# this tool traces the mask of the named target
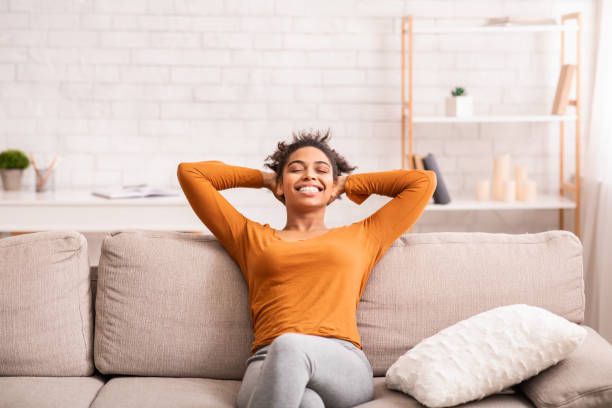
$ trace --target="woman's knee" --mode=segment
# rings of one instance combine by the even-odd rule
[[[303,340],[303,335],[296,333],[283,333],[274,339],[271,345],[270,349],[270,353],[279,354],[277,353],[286,354],[290,354],[299,353],[303,351],[303,347],[300,346]]]

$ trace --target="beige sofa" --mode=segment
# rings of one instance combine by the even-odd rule
[[[186,233],[147,231],[116,231],[105,237],[98,268],[89,268],[87,242],[79,232],[53,231],[16,236],[0,240],[0,408],[11,407],[130,407],[233,407],[253,338],[249,318],[247,286],[239,269],[213,236]],[[386,388],[384,378],[387,368],[402,354],[424,338],[464,318],[500,305],[523,303],[543,307],[574,322],[582,323],[585,304],[582,271],[582,245],[573,233],[562,231],[550,231],[536,234],[446,233],[407,234],[395,242],[372,272],[357,313],[363,348],[374,369],[375,400],[359,407],[421,407],[413,398]],[[586,342],[564,361],[511,389],[512,394],[497,394],[464,407],[514,407],[551,406],[576,407],[600,406],[612,396],[612,346],[590,328]]]

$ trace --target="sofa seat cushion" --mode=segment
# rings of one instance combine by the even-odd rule
[[[88,377],[0,377],[0,408],[54,408],[59,407],[82,408],[88,408],[106,381],[102,376],[96,375]]]
[[[133,408],[141,407],[154,408],[168,408],[197,407],[234,408],[238,392],[241,382],[233,380],[219,380],[196,378],[148,377],[114,377],[106,383],[91,406],[93,408]]]
[[[385,408],[389,407],[416,408],[420,408],[425,407],[411,397],[398,391],[391,390],[386,386],[385,377],[374,377],[374,387],[375,397],[372,401],[356,406],[356,408]],[[495,394],[481,400],[458,405],[457,407],[466,408],[533,408],[534,406],[521,394]]]

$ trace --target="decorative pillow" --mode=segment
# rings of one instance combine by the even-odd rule
[[[587,337],[580,346],[566,358],[554,366],[521,383],[517,386],[531,401],[537,408],[587,408],[612,407],[612,346],[594,330],[587,326],[583,326],[587,331]]]
[[[492,309],[463,320],[422,341],[399,358],[386,372],[386,387],[408,393],[427,407],[447,407],[482,398],[522,381],[557,363],[568,355],[582,343],[587,334],[584,328],[544,309],[523,304],[516,304]]]

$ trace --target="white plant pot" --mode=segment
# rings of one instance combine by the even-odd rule
[[[456,117],[465,117],[472,116],[473,109],[472,108],[472,96],[450,96],[446,98],[446,115]]]

